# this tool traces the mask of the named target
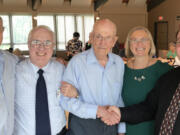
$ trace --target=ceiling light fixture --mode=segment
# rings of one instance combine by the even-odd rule
[[[129,2],[129,0],[122,0],[122,3],[127,5]]]

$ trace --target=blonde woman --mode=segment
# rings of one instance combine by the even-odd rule
[[[127,106],[134,104],[136,104],[144,100],[147,94],[153,87],[155,83],[161,75],[168,71],[168,70],[172,68],[166,63],[162,63],[156,59],[151,57],[156,54],[155,53],[155,47],[151,34],[148,29],[142,26],[137,26],[130,30],[127,37],[125,44],[125,51],[126,55],[129,59],[125,67],[125,71],[123,89],[123,93],[122,93],[125,104]],[[147,121],[149,122],[144,122],[139,124],[133,125],[127,123],[127,131],[126,135],[135,135],[133,134],[142,135],[153,135],[154,129],[154,122],[152,121]]]

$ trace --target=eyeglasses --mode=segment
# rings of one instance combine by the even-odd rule
[[[51,48],[54,43],[48,40],[44,41],[45,42],[41,42],[40,40],[33,40],[30,42],[31,46],[32,46],[36,48],[39,48],[42,44],[44,48]]]
[[[139,42],[143,44],[147,43],[149,40],[148,38],[142,38],[140,39],[132,39],[128,40],[130,41],[130,44],[138,44]]]
[[[104,40],[105,42],[109,42],[113,40],[114,37],[110,36],[104,37],[99,34],[94,36],[97,41],[101,41]]]

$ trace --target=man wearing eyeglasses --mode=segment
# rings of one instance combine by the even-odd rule
[[[115,43],[117,39],[116,32],[116,27],[114,23],[107,19],[98,21],[94,24],[92,36],[92,48],[88,50],[73,57],[69,63],[66,69],[62,80],[66,82],[62,85],[61,89],[62,95],[66,91],[70,84],[76,88],[79,94],[79,98],[69,98],[61,95],[61,100],[60,102],[62,107],[70,112],[70,124],[69,122],[70,135],[117,135],[117,133],[125,133],[125,124],[123,123],[119,124],[119,128],[117,128],[117,125],[113,126],[108,126],[102,122],[99,118],[106,117],[109,121],[118,123],[119,117],[115,113],[107,112],[107,106],[112,105],[123,106],[123,103],[121,95],[121,91],[122,87],[124,70],[124,64],[121,58],[116,55],[111,53],[111,50]]]
[[[21,62],[17,65],[16,74],[16,82],[15,105],[15,122],[14,135],[63,135],[65,131],[65,124],[66,124],[64,111],[59,105],[59,96],[58,91],[62,77],[64,69],[63,65],[56,61],[51,59],[53,52],[55,41],[54,33],[46,26],[39,26],[31,30],[28,37],[28,46],[29,50],[30,58],[25,60]]]
[[[0,135],[12,135],[14,126],[14,95],[15,83],[14,85],[15,77],[15,66],[18,61],[18,58],[15,56],[5,51],[1,50],[0,51]],[[0,16],[0,44],[2,43],[3,37],[3,30],[4,32],[3,21],[1,17]]]

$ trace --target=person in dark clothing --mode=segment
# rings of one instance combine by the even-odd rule
[[[93,34],[91,31],[89,34],[89,40],[87,41],[83,50],[85,51],[91,48],[92,40],[93,36],[92,38]]]
[[[74,32],[73,35],[73,39],[69,40],[66,47],[68,59],[69,60],[75,55],[80,52],[82,52],[82,41],[79,40],[80,34],[78,32]]]

